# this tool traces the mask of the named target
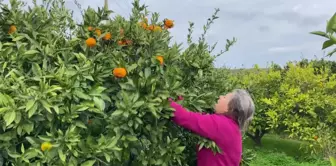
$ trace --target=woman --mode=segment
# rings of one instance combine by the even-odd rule
[[[218,101],[214,108],[215,110],[215,114],[203,114],[190,112],[177,103],[171,100],[171,106],[175,109],[173,121],[180,126],[190,130],[195,133],[201,136],[212,140],[217,144],[221,151],[221,153],[214,154],[210,149],[204,148],[197,152],[197,166],[239,166],[242,154],[242,132],[245,130],[252,119],[255,109],[254,102],[247,91],[238,89],[224,96],[220,96]]]

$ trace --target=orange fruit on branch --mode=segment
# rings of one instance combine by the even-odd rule
[[[91,37],[86,40],[86,45],[91,48],[95,46],[96,46],[96,39],[95,39]]]
[[[161,26],[155,26],[154,29],[155,32],[159,32],[157,31],[161,32],[162,30]]]
[[[127,73],[126,69],[124,68],[116,68],[114,69],[113,70],[113,75],[118,78],[122,78],[126,77]]]
[[[17,29],[15,25],[11,25],[9,28],[8,33],[11,34],[17,31]]]
[[[96,29],[95,32],[98,37],[101,36],[102,33],[100,29]]]
[[[147,28],[147,30],[153,31],[155,27],[154,25],[149,25]]]
[[[318,136],[315,136],[313,137],[315,141],[318,139]]]
[[[156,58],[160,63],[162,66],[164,62],[164,60],[163,56],[156,56]]]
[[[122,40],[120,40],[117,42],[119,46],[122,46],[126,45],[126,42]]]
[[[103,38],[103,40],[110,40],[112,36],[110,32],[109,32],[106,34],[105,35]]]
[[[147,23],[143,22],[140,22],[139,25],[140,26],[144,29],[147,29]]]
[[[165,19],[164,22],[164,24],[165,28],[169,29],[174,27],[174,21],[169,19]]]
[[[43,142],[41,145],[41,150],[43,151],[50,150],[52,148],[52,144],[49,142]]]
[[[128,39],[124,41],[126,42],[125,43],[128,45],[132,45],[133,41]]]

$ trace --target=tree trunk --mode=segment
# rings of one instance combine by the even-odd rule
[[[266,135],[266,130],[256,130],[256,131],[253,136],[252,134],[251,134],[247,132],[246,135],[252,139],[254,141],[255,145],[260,146],[262,146],[262,144],[261,140],[264,135],[265,133]]]
[[[254,137],[253,140],[255,144],[255,145],[260,146],[262,146],[261,139],[261,137]]]

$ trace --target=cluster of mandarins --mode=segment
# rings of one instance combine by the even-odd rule
[[[149,19],[145,18],[144,21],[139,23],[140,26],[145,29],[151,31],[160,32],[162,31],[162,27],[158,25],[148,25],[148,20]],[[124,68],[115,68],[113,71],[113,75],[118,78],[122,78],[126,77],[128,71]],[[95,38],[91,37],[86,40],[86,45],[90,48],[92,48],[96,46],[97,42]],[[173,28],[174,24],[173,20],[168,19],[164,19],[164,29],[168,29]],[[122,40],[119,40],[117,44],[121,46],[132,45],[132,40],[126,39]],[[97,36],[101,36],[102,32],[99,28],[94,28],[90,26],[89,25],[88,30],[89,31],[94,31]],[[111,40],[112,36],[111,32],[107,32],[102,39],[106,41]],[[17,31],[17,29],[15,25],[11,25],[8,30],[8,34],[11,34]],[[160,56],[156,56],[156,58],[159,62],[162,66],[164,62],[164,60],[163,56],[158,55]],[[122,35],[124,34],[124,30],[120,28],[120,34]]]
[[[145,29],[149,31],[160,32],[164,29],[168,29],[173,28],[174,24],[173,20],[166,19],[165,18],[163,27],[162,27],[158,25],[148,25],[148,20],[144,19],[145,21],[139,23],[140,26]],[[118,68],[114,68],[112,74],[117,78],[122,78],[126,77],[127,73],[127,72],[126,68],[120,67]],[[96,46],[97,42],[95,38],[91,37],[85,41],[87,47],[92,48]],[[41,145],[41,150],[44,151],[49,150],[54,146],[49,142],[43,142]],[[121,46],[132,45],[132,40],[126,39],[116,42]],[[92,32],[94,31],[97,36],[101,36],[102,35],[102,31],[98,28],[94,28],[90,26],[86,29]],[[17,31],[17,27],[15,25],[11,25],[8,30],[8,34],[12,34],[16,32]],[[107,32],[102,39],[106,41],[111,40],[112,36],[111,32]],[[164,65],[164,57],[160,55],[159,55],[155,58],[159,61],[160,65]],[[120,34],[122,35],[124,34],[124,30],[120,28]]]
[[[168,29],[173,28],[174,24],[173,20],[167,19],[164,20],[164,22],[163,28],[162,27],[158,25],[148,25],[148,20],[146,17],[143,21],[138,24],[143,28],[147,30],[157,32],[161,32],[162,30],[164,28],[164,29]],[[112,72],[114,76],[118,78],[122,78],[126,77],[128,71],[124,68],[115,68]],[[87,47],[92,48],[96,46],[97,42],[95,38],[91,37],[85,41]],[[118,45],[123,46],[132,45],[132,40],[126,39],[122,40],[117,41]],[[89,31],[94,31],[97,36],[101,36],[102,34],[102,30],[98,28],[94,28],[90,26],[86,29]],[[102,39],[106,41],[111,40],[112,36],[111,32],[107,32]],[[9,28],[8,33],[11,34],[17,31],[17,29],[15,25],[11,25]],[[164,60],[163,56],[158,55],[160,56],[156,56],[156,58],[159,62],[162,66],[164,62]],[[120,34],[122,35],[124,34],[124,30],[120,28]]]
[[[173,28],[174,24],[174,21],[169,19],[165,19],[164,22],[163,28],[161,26],[157,25],[148,25],[148,19],[146,18],[143,20],[145,21],[139,22],[139,26],[147,30],[157,32],[162,32],[162,29],[168,29]],[[123,78],[126,77],[127,73],[127,71],[125,68],[121,67],[119,68],[115,68],[112,73],[115,77],[119,78]],[[86,45],[91,48],[95,47],[97,43],[96,39],[92,37],[91,37],[86,40]],[[132,45],[132,40],[126,39],[122,40],[120,40],[116,43],[121,46]],[[94,29],[94,28],[90,26],[88,29],[90,31],[95,31],[96,35],[99,36],[102,34],[101,30],[99,29]],[[112,38],[112,34],[109,32],[107,32],[103,38],[103,40],[109,40]],[[159,62],[162,66],[164,62],[164,60],[163,56],[159,56],[156,56],[156,58]],[[124,30],[122,29],[120,29],[120,34],[122,35],[124,34]]]
[[[91,48],[96,46],[97,42],[95,38],[91,37],[86,40],[86,45]],[[88,29],[88,31],[95,31],[96,35],[99,37],[101,36],[102,32],[99,28],[94,28],[90,26],[86,29]],[[108,41],[106,40],[110,40],[112,38],[112,34],[109,32],[108,31],[102,39]]]
[[[150,31],[160,31],[160,32],[162,31],[162,27],[158,25],[148,25],[148,19],[146,18],[145,17],[144,21],[140,22],[139,25],[143,28]],[[167,19],[164,20],[164,24],[163,28],[165,29],[169,29],[173,27],[174,25],[174,24],[173,20]]]

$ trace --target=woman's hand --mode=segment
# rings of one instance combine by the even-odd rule
[[[177,100],[180,101],[184,100],[183,96],[181,95],[179,95]]]
[[[183,96],[180,95],[177,97],[177,101],[181,101],[184,100]],[[169,102],[173,102],[174,101],[171,97],[169,98],[168,99]]]

